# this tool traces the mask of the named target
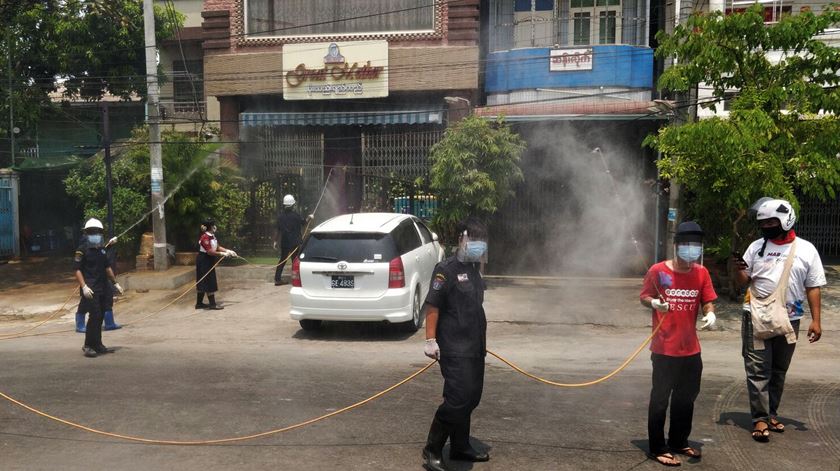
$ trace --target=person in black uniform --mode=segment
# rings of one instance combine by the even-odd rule
[[[109,310],[105,310],[103,314],[103,330],[106,331],[121,329],[122,325],[116,323],[114,316],[113,309]],[[116,264],[116,249],[117,237],[112,237],[104,247],[109,262],[113,271]],[[76,332],[82,333],[86,333],[85,320],[87,312],[83,310],[84,306],[80,303],[75,315],[76,327]],[[115,290],[109,281],[107,284],[113,297]],[[85,244],[87,240],[85,235],[82,235],[79,245]]]
[[[476,462],[489,461],[489,454],[472,449],[469,439],[471,413],[479,404],[483,389],[486,348],[486,319],[483,305],[485,285],[479,271],[480,263],[486,261],[487,245],[487,229],[481,222],[473,218],[469,218],[456,226],[459,237],[459,246],[456,254],[438,263],[434,269],[431,286],[426,301],[426,339],[424,353],[431,358],[438,360],[444,380],[443,402],[437,410],[430,428],[426,445],[423,451],[424,467],[431,471],[446,471],[442,451],[446,440],[450,437],[450,459]]]
[[[216,304],[215,294],[218,290],[215,266],[218,257],[237,257],[237,253],[218,244],[215,234],[217,227],[213,219],[209,218],[201,226],[201,235],[199,241],[199,248],[196,260],[196,281],[197,301],[194,309],[220,310],[224,308]],[[203,303],[205,294],[208,298],[209,304]]]
[[[281,255],[275,272],[274,281],[276,287],[282,285],[281,276],[290,255],[295,249],[299,247],[302,241],[302,234],[305,223],[313,217],[311,214],[305,221],[293,208],[296,203],[295,199],[291,194],[283,196],[283,209],[278,216],[276,229],[273,240],[273,247],[276,251],[280,247]]]
[[[114,352],[102,344],[101,333],[104,311],[111,311],[113,304],[113,293],[108,282],[113,283],[113,289],[122,295],[123,289],[117,282],[108,257],[104,248],[103,224],[99,220],[91,218],[84,226],[85,242],[77,248],[74,258],[74,270],[76,279],[80,287],[80,311],[89,313],[85,336],[85,341],[82,349],[86,357],[93,358],[101,354]]]

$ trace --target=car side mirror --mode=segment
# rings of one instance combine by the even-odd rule
[[[433,241],[438,241],[439,239],[438,235],[436,233],[432,232],[432,237]]]

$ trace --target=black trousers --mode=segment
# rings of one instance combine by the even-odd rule
[[[703,366],[700,354],[684,357],[674,357],[652,353],[652,385],[648,415],[648,431],[650,452],[655,455],[687,447],[692,426],[694,402],[699,393]],[[670,426],[666,444],[664,429],[669,402],[670,400]]]
[[[104,311],[109,310],[113,307],[113,298],[111,293],[94,293],[93,299],[88,299],[83,296],[80,299],[79,311],[89,312],[86,328],[84,345],[92,348],[98,348],[102,346],[102,332],[101,332],[104,316]]]
[[[485,363],[485,357],[472,358],[460,357],[441,357],[439,362],[444,381],[443,402],[437,410],[435,417],[446,425],[450,431],[451,445],[452,449],[460,451],[469,450],[469,439],[471,415],[472,411],[479,405],[483,390]]]
[[[280,283],[282,274],[285,266],[288,260],[289,256],[296,247],[296,246],[289,247],[281,246],[281,253],[279,261],[279,264],[276,269],[274,279],[275,283]]]

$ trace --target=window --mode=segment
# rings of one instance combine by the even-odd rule
[[[552,11],[554,8],[554,0],[536,0],[535,5],[535,11]],[[515,12],[531,12],[531,0],[515,0]]]
[[[174,112],[200,112],[204,99],[204,85],[202,80],[203,74],[203,60],[193,60],[191,61],[173,61],[173,75],[172,73],[174,108]]]
[[[415,223],[420,233],[423,240],[423,244],[427,244],[433,242],[433,238],[429,229],[419,220],[415,220]]]
[[[316,35],[324,36],[345,35],[364,33],[380,33],[434,30],[435,9],[438,0],[245,0],[246,30],[249,36],[283,36]]]
[[[412,221],[408,219],[399,224],[392,232],[391,234],[396,244],[400,254],[405,254],[421,246],[421,242],[418,233]]]
[[[590,13],[586,12],[581,13],[574,13],[573,36],[573,45],[588,45],[590,42]]]
[[[311,234],[301,251],[301,260],[319,263],[324,262],[328,263],[342,261],[353,263],[387,262],[398,256],[394,242],[390,235],[379,233],[316,233]]]
[[[599,44],[614,44],[616,41],[616,32],[617,20],[616,11],[601,11],[599,21]]]
[[[570,0],[570,12],[572,20],[572,25],[570,29],[571,41],[573,45],[608,44],[614,44],[621,39],[621,0]]]

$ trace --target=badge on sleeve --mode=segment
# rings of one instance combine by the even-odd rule
[[[464,282],[469,280],[468,275],[469,274],[464,273],[462,274],[458,274],[457,276],[458,282]]]
[[[446,278],[444,277],[446,276],[441,273],[436,273],[432,285],[432,289],[439,291],[445,286]]]
[[[76,251],[74,257],[74,261],[77,262],[81,262],[83,254],[81,251]]]

